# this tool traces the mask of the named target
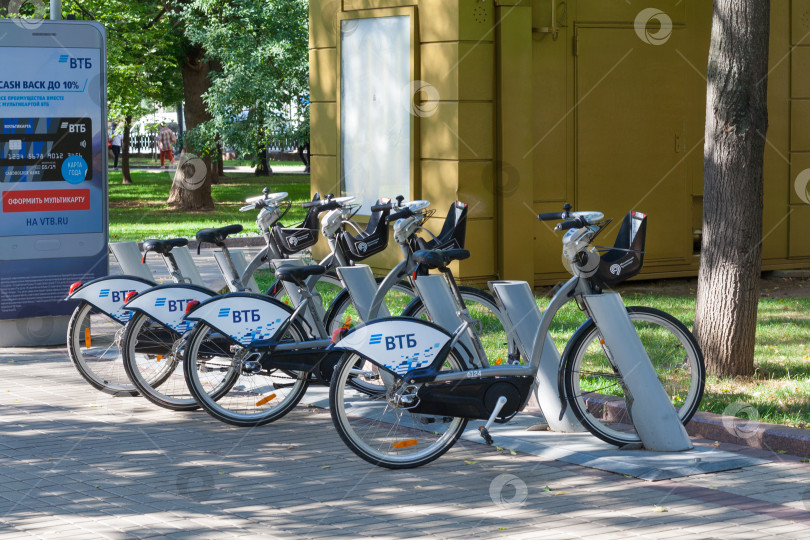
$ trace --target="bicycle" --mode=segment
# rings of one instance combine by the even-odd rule
[[[187,284],[156,286],[134,295],[123,308],[134,312],[123,333],[122,348],[124,368],[132,383],[144,397],[156,405],[173,410],[192,410],[200,407],[187,388],[182,371],[176,371],[180,365],[188,331],[194,326],[190,321],[183,321],[186,306],[191,302],[200,302],[217,295],[213,291]],[[200,243],[212,243],[222,250],[224,262],[222,269],[231,290],[244,291],[251,276],[261,265],[287,257],[313,245],[318,240],[317,231],[312,229],[322,211],[340,207],[341,202],[328,197],[323,200],[316,194],[312,201],[301,205],[309,210],[302,224],[294,228],[286,228],[279,223],[290,207],[288,200],[285,209],[280,208],[288,193],[270,193],[266,187],[261,196],[248,199],[240,211],[259,210],[256,221],[265,241],[265,246],[239,274],[224,240],[229,235],[242,230],[241,224],[214,229],[203,229],[196,234]],[[286,293],[279,281],[268,289],[266,294],[281,300]],[[341,283],[335,276],[323,275],[321,281],[330,285]]]
[[[81,375],[95,388],[110,394],[134,396],[165,380],[162,374],[157,378],[144,378],[142,389],[126,374],[125,359],[121,351],[126,325],[132,317],[132,312],[123,308],[125,301],[136,293],[141,294],[157,285],[154,281],[135,276],[105,276],[89,282],[72,284],[67,299],[82,300],[71,316],[67,336],[67,347],[71,360]],[[317,228],[318,206],[334,207],[334,203],[321,201],[317,193],[312,202],[303,204],[310,210],[300,228],[287,229],[273,225],[286,214],[267,210],[257,218],[261,229],[275,233],[280,240],[287,240],[301,249],[311,246],[317,239],[317,231],[311,232],[312,222]],[[294,251],[277,245],[274,238],[266,236],[267,246],[252,260],[239,281],[227,276],[239,276],[226,246],[220,241],[226,263],[224,271],[229,287],[241,287],[242,281],[246,283],[254,271],[272,257],[282,257]],[[184,276],[171,251],[188,243],[186,238],[164,240],[148,240],[143,243],[143,264],[150,250],[162,256],[173,282],[177,284],[187,284],[190,280]],[[241,209],[246,211],[264,204],[282,200],[287,194],[270,194],[266,187],[263,195],[251,200],[252,204]],[[230,235],[242,226],[204,230],[200,233],[217,234],[225,229]],[[195,289],[194,295],[205,294],[207,290]],[[311,236],[304,237],[308,230]],[[335,276],[334,283],[340,283]]]
[[[589,310],[588,302],[603,295],[605,289],[639,273],[643,263],[646,216],[636,212],[627,213],[615,244],[603,257],[591,242],[609,223],[600,212],[569,212],[570,206],[562,213],[539,214],[538,219],[563,221],[555,229],[567,231],[563,238],[563,253],[573,277],[558,290],[543,315],[533,344],[523,344],[531,353],[529,365],[490,365],[479,369],[467,364],[460,340],[465,332],[481,355],[481,344],[470,330],[472,324],[448,264],[469,257],[467,250],[419,251],[413,258],[422,266],[441,271],[459,307],[462,324],[451,332],[428,322],[398,318],[380,319],[353,329],[330,348],[332,353],[342,350],[348,354],[335,366],[330,387],[330,412],[339,436],[356,455],[375,465],[396,469],[420,466],[437,459],[454,445],[471,419],[487,421],[478,431],[489,445],[493,441],[488,431],[495,422],[507,422],[524,408],[537,384],[535,379],[543,358],[544,346],[552,320],[563,305],[573,299],[589,318],[571,338],[559,364],[559,395],[564,407],[570,405],[584,426],[596,436],[615,445],[637,444],[640,440],[632,424],[615,425],[621,410],[631,411],[632,397]],[[685,327],[663,312],[646,308],[628,308],[630,318],[650,324],[656,332],[643,343],[660,379],[668,383],[664,387],[677,409],[673,411],[683,424],[689,421],[701,401],[705,375],[702,356],[696,340]],[[377,366],[386,391],[372,396],[356,390],[350,381],[362,361]],[[490,282],[499,306],[512,304],[513,282]],[[662,333],[674,347],[659,354],[647,344],[658,344]],[[512,323],[523,314],[503,311]],[[523,292],[531,296],[531,290],[524,284]]]
[[[383,301],[391,287],[397,284],[407,284],[408,289],[413,290],[410,281],[403,282],[404,279],[410,279],[417,266],[412,254],[419,249],[431,249],[464,248],[466,233],[467,205],[459,201],[452,203],[439,234],[435,235],[422,225],[431,214],[428,201],[412,201],[403,206],[401,196],[397,201],[372,207],[396,210],[388,219],[395,222],[394,239],[402,254],[402,261],[394,266],[385,277],[376,281],[378,285],[363,316],[359,316],[359,312],[364,310],[355,305],[357,293],[344,281],[347,288],[336,297],[327,314],[326,325],[329,336],[339,329],[350,329],[352,317],[358,320],[369,321],[388,314]],[[479,340],[487,344],[488,353],[512,363],[519,363],[519,355],[515,341],[507,339],[503,321],[494,298],[486,292],[472,287],[460,286],[459,290],[474,320],[478,321],[477,333]],[[356,387],[369,393],[376,393],[382,389],[377,382],[379,376],[373,366],[358,369],[362,374],[352,379]],[[411,292],[412,299],[402,312],[400,316],[427,319],[431,319],[422,299]],[[487,362],[487,355],[481,354],[469,358],[469,362],[478,366]],[[416,235],[420,230],[428,233],[431,237],[428,241]]]
[[[184,370],[189,390],[201,406],[214,417],[236,426],[252,426],[265,424],[280,418],[297,404],[310,381],[328,385],[333,365],[340,356],[325,351],[326,347],[347,329],[343,327],[328,331],[319,315],[322,305],[319,297],[307,284],[308,280],[323,274],[327,269],[322,265],[305,266],[282,266],[276,270],[276,276],[294,290],[300,301],[291,308],[272,299],[255,295],[234,293],[205,301],[189,310],[186,319],[198,322],[189,338],[184,358]],[[401,198],[395,203],[378,203],[373,210],[382,214],[374,226],[375,230],[386,217],[397,220],[394,226],[394,237],[405,247],[417,230],[407,219],[400,219],[406,211],[415,216],[428,205],[425,201],[403,202]],[[332,210],[322,218],[322,232],[330,241],[330,246],[337,246],[338,236],[333,234],[345,219],[346,208]],[[352,382],[369,394],[376,392],[375,371],[357,371]],[[397,272],[392,272],[377,291],[377,308],[381,306],[385,293],[398,284]],[[231,384],[235,391],[220,395],[221,388]],[[295,390],[279,397],[278,389],[291,388]],[[336,260],[342,257],[340,249],[333,249]],[[400,209],[399,213],[388,216],[388,212],[395,207]],[[308,321],[314,321],[314,331],[308,332]],[[313,333],[316,338],[301,339]]]
[[[138,390],[130,381],[123,368],[123,358],[120,352],[124,329],[133,314],[122,308],[128,295],[144,291],[155,286],[154,282],[135,276],[105,276],[86,283],[77,282],[71,285],[66,300],[81,300],[70,317],[67,334],[67,349],[71,361],[83,378],[96,389],[112,395],[123,396],[138,396]],[[148,240],[143,243],[143,263],[151,250],[162,256],[173,281],[179,283],[185,280],[171,251],[175,248],[187,245],[188,240],[183,238],[166,240]]]

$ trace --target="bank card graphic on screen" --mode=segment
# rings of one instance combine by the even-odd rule
[[[0,238],[73,234],[102,234],[104,226],[105,197],[104,155],[107,151],[106,130],[101,105],[104,101],[101,49],[52,47],[6,47],[0,49]],[[15,257],[14,253],[24,254],[27,243],[8,240],[0,257]],[[87,247],[90,241],[82,240]]]
[[[72,184],[79,184],[92,177],[92,126],[90,118],[0,118],[0,182],[46,182],[65,181]]]

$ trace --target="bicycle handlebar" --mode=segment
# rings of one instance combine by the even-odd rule
[[[554,230],[558,231],[571,229],[572,228],[580,228],[584,227],[588,225],[587,221],[582,217],[579,216],[569,221],[565,221],[556,225]]]
[[[537,215],[538,220],[543,221],[556,221],[568,219],[570,217],[570,213],[566,211],[561,212],[553,212],[541,213]]]
[[[304,208],[307,208],[315,206],[318,213],[325,211],[341,208],[342,205],[337,201],[329,201],[322,204],[311,204],[308,206],[304,206]],[[314,201],[312,202],[319,203],[323,201]]]
[[[392,203],[382,203],[384,204],[374,205],[370,207],[371,211],[374,212],[383,211],[392,207]]]
[[[399,219],[404,218],[410,217],[414,215],[413,211],[409,208],[405,208],[398,212],[389,215],[386,219],[386,223],[390,223]]]

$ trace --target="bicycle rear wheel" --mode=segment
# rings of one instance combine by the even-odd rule
[[[126,374],[121,347],[124,325],[97,308],[86,302],[81,302],[74,311],[70,319],[67,334],[67,349],[72,363],[85,380],[96,389],[112,395],[121,396],[137,396],[138,392]]]
[[[264,369],[255,373],[249,372],[244,364],[247,352],[244,347],[236,345],[203,322],[198,322],[187,341],[183,361],[185,379],[189,390],[196,400],[209,414],[222,421],[233,425],[245,427],[261,425],[274,421],[288,413],[302,398],[307,388],[308,378],[306,373]],[[284,339],[299,342],[303,341],[306,333],[294,322]]]
[[[326,329],[330,336],[336,330],[342,328],[349,329],[362,323],[353,303],[348,290],[343,290],[334,300],[330,306],[326,319]],[[376,366],[359,358],[354,374],[350,377],[349,382],[359,390],[368,394],[383,392],[384,388],[379,379],[379,371]],[[415,294],[409,282],[401,281],[394,284],[385,296],[384,303],[390,315],[396,316],[403,315],[414,299]],[[378,287],[384,278],[377,278]]]
[[[158,323],[145,314],[138,311],[127,324],[122,347],[126,372],[133,384],[143,396],[156,405],[172,410],[180,411],[196,409],[200,407],[186,385],[182,363],[182,348],[185,338],[180,334]]]
[[[453,446],[465,429],[468,420],[463,418],[413,413],[398,403],[396,392],[404,382],[400,377],[386,372],[381,379],[384,383],[384,392],[371,394],[358,390],[352,381],[358,366],[363,363],[359,355],[345,356],[337,366],[333,375],[330,388],[330,410],[333,422],[342,440],[356,455],[375,465],[393,469],[418,467],[438,458]],[[443,371],[461,371],[462,363],[452,352],[446,362]]]
[[[611,444],[618,446],[640,442],[627,406],[632,397],[628,395],[623,379],[606,354],[597,327],[590,318],[576,332],[563,353],[565,390],[568,402],[580,422],[595,436]],[[705,382],[705,369],[702,354],[694,336],[680,321],[660,310],[644,307],[628,307],[627,311],[663,387],[684,425],[690,420],[700,405]]]
[[[483,362],[493,359],[492,363],[497,364],[508,363],[517,364],[521,363],[520,356],[516,341],[507,337],[503,316],[493,296],[486,292],[472,287],[464,286],[459,286],[459,290],[472,318],[479,320],[481,324],[480,331],[475,330],[487,355]],[[425,307],[421,299],[417,298],[404,312],[403,316],[418,318],[425,320],[429,320]],[[451,332],[456,329],[446,329]]]

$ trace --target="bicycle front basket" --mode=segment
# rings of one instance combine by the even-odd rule
[[[318,223],[318,207],[310,207],[304,220],[298,227],[289,228],[275,227],[271,230],[279,248],[285,256],[291,255],[316,244],[318,240],[318,234],[319,230]],[[313,202],[320,200],[320,196],[317,192],[312,199]]]
[[[468,205],[459,201],[455,201],[451,205],[441,231],[436,237],[426,241],[426,240],[416,237],[417,250],[446,249],[456,248],[463,249],[465,245]]]
[[[355,262],[362,260],[382,251],[387,247],[389,238],[388,227],[385,219],[390,213],[389,208],[381,211],[373,212],[365,230],[356,237],[347,231],[339,232],[338,241],[341,247],[348,256]]]
[[[607,253],[602,254],[599,266],[592,280],[601,287],[608,287],[624,281],[638,274],[643,266],[644,252],[646,236],[647,215],[640,212],[631,211],[624,218],[613,248],[609,248]]]

